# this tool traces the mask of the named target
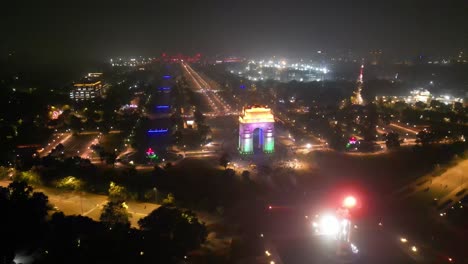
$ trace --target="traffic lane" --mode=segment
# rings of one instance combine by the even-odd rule
[[[401,263],[417,263],[423,261],[418,252],[411,252],[410,247],[414,244],[409,243],[406,247],[402,247],[400,240],[398,235],[387,231],[385,225],[380,226],[377,222],[376,224],[358,225],[358,230],[354,234],[354,240],[360,251],[360,263],[382,263],[386,264]]]
[[[417,139],[417,133],[411,132],[410,131],[401,129],[401,128],[389,125],[390,126],[384,126],[386,132],[393,132],[398,133],[401,140],[405,140],[405,139],[409,141],[413,141]]]
[[[404,131],[405,135],[407,132],[410,136],[410,134],[415,135],[420,131],[416,126],[411,127],[400,123],[400,124],[392,122],[391,124],[390,122],[389,129],[391,128],[393,129],[397,129],[400,131]]]
[[[195,79],[199,87],[201,88],[200,84],[204,87],[203,92],[208,98],[209,101],[214,105],[216,110],[219,114],[223,114],[230,113],[232,110],[231,106],[224,101],[218,94],[214,92],[212,88],[206,80],[201,77],[199,73],[194,70],[190,65],[186,64],[185,63],[186,67],[185,67],[190,73],[191,71],[191,76]],[[220,110],[224,110],[222,112],[218,111]]]
[[[330,248],[330,242],[324,244],[327,240],[322,237],[318,237],[314,236],[312,224],[314,217],[314,212],[320,212],[325,211],[319,209],[321,204],[325,202],[320,200],[320,194],[318,198],[314,199],[316,208],[312,210],[311,208],[314,204],[307,202],[302,206],[296,202],[291,205],[281,205],[273,203],[271,209],[268,205],[264,211],[266,216],[262,226],[260,232],[265,232],[271,238],[279,252],[281,257],[285,263],[332,263],[339,260],[333,258],[336,252],[336,248]],[[418,254],[413,253],[408,247],[400,247],[398,234],[389,232],[385,221],[383,225],[378,225],[377,217],[380,213],[372,210],[368,212],[363,216],[356,220],[352,220],[353,226],[351,237],[351,242],[357,246],[359,250],[358,258],[355,263],[382,263],[386,264],[401,263],[414,263],[421,260]],[[390,220],[384,217],[386,221]]]
[[[322,236],[315,236],[309,221],[299,229],[296,221],[291,222],[283,221],[282,227],[278,227],[268,235],[273,238],[274,244],[282,260],[286,263],[298,264],[307,263],[342,263],[342,257],[337,255],[337,245],[335,240]],[[358,254],[351,254],[346,257],[347,263],[381,263],[386,264],[403,263],[415,263],[418,259],[410,255],[408,251],[399,247],[395,236],[392,236],[377,228],[367,227],[364,226],[352,231],[351,242],[359,248]]]
[[[207,103],[210,107],[211,111],[209,112],[214,112],[217,114],[219,113],[218,108],[214,103],[213,101],[207,94],[203,89],[202,85],[200,83],[191,72],[190,70],[190,66],[188,64],[184,63],[182,63],[183,68],[193,84],[193,88],[194,87],[199,91],[205,96],[203,96]]]
[[[423,252],[426,257],[433,255],[432,259],[436,256],[433,252],[438,252],[437,256],[445,255],[450,256],[456,260],[468,260],[468,255],[466,251],[466,237],[456,229],[449,224],[444,222],[444,219],[439,216],[434,209],[428,207],[428,204],[423,204],[419,201],[411,200],[406,200],[403,202],[389,204],[380,210],[379,215],[382,215],[383,222],[387,230],[393,230],[393,233],[399,232],[401,235],[409,238],[413,241],[418,241],[420,246],[426,248]]]
[[[86,134],[88,135],[75,135],[71,137],[68,141],[64,143],[64,154],[67,156],[81,156],[82,153],[86,150],[90,143],[91,142],[95,139],[96,135],[90,134]]]
[[[61,144],[65,144],[72,136],[72,134],[70,133],[61,133],[59,134],[54,134],[47,144],[43,149],[39,151],[39,156],[42,157],[49,155],[54,148],[58,145]]]

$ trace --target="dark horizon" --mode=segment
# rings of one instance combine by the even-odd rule
[[[318,50],[332,51],[348,49],[357,52],[363,52],[380,49],[392,56],[410,56],[417,54],[449,55],[468,46],[468,4],[460,0],[446,2],[434,1],[396,1],[380,3],[365,1],[273,1],[266,2],[237,1],[226,4],[219,1],[160,3],[145,1],[101,1],[97,2],[85,0],[71,3],[55,1],[20,3],[12,1],[4,4],[5,15],[1,15],[4,42],[0,47],[3,58],[12,51],[34,62],[63,63],[77,61],[102,61],[114,56],[153,56],[163,52],[193,54],[199,52],[207,55],[228,54],[247,56],[267,56],[276,55],[294,57],[307,56]]]

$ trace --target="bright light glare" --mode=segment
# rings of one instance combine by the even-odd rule
[[[412,246],[411,249],[413,252],[417,252],[418,250],[416,246]]]
[[[403,243],[406,243],[408,240],[406,238],[402,238],[399,240]]]
[[[351,251],[355,254],[357,254],[359,251],[357,247],[353,244],[350,244],[351,248]]]
[[[356,198],[352,196],[349,196],[345,198],[343,202],[343,206],[348,208],[352,208],[352,207],[356,206],[357,202]]]
[[[323,216],[320,222],[320,229],[322,234],[325,235],[337,235],[340,229],[340,225],[338,219],[334,216],[330,215],[327,215]]]
[[[307,145],[306,143],[306,148],[309,149],[313,146],[309,143]]]

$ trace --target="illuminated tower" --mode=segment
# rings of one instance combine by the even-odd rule
[[[351,103],[354,104],[362,105],[363,103],[363,101],[361,93],[363,86],[363,75],[364,65],[362,64],[360,68],[360,72],[359,77],[357,81],[357,86],[355,91],[354,92],[352,97],[351,98]]]
[[[255,147],[261,148],[264,153],[270,153],[274,152],[274,117],[270,108],[263,106],[252,106],[248,107],[244,107],[239,119],[239,144],[238,148],[240,153],[245,154],[252,154]],[[258,131],[258,145],[254,146],[254,136],[257,129]]]

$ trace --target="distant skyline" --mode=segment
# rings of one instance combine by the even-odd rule
[[[407,56],[420,53],[425,54],[447,55],[468,46],[468,2],[463,0],[439,1],[431,0],[361,1],[316,0],[228,1],[167,1],[163,2],[142,0],[130,1],[119,0],[109,1],[58,1],[47,0],[43,1],[10,1],[4,3],[0,26],[3,41],[0,45],[2,58],[10,51],[15,51],[19,56],[43,62],[54,63],[78,61],[97,61],[116,56],[156,55],[162,52],[202,53],[207,55],[226,54],[249,56],[263,56],[280,55],[292,57],[307,56],[319,50],[332,51],[342,49],[348,49],[359,52],[381,49],[388,54],[398,56]]]

